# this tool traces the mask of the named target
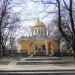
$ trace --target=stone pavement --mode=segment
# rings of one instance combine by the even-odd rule
[[[12,64],[14,65],[0,65],[0,70],[75,70],[75,66],[73,65],[68,66],[64,65],[66,66],[53,65],[45,64],[47,65],[18,65]]]
[[[48,75],[46,74],[50,75],[48,74],[53,75],[59,74],[57,75],[61,74],[65,75],[63,74],[68,75],[75,75],[75,66],[74,65],[68,66],[64,66],[52,65],[46,64],[48,65],[16,65],[12,64],[14,65],[4,65],[0,66],[0,74],[4,73],[3,74],[3,75],[6,74],[10,73],[8,74],[12,75],[10,74],[17,74],[15,75],[20,74],[28,75],[26,74],[31,75],[32,74],[33,75],[37,75],[35,74],[41,75],[45,75],[43,74]]]
[[[45,57],[43,58],[43,57],[41,58],[39,57],[38,58],[36,57],[36,58],[33,58],[33,57],[24,58],[19,61],[14,61],[7,65],[0,65],[0,73],[3,73],[4,74],[4,73],[17,73],[18,74],[18,73],[21,73],[21,74],[23,73],[27,75],[27,74],[30,74],[31,75],[32,74],[33,75],[34,74],[35,75],[35,74],[39,74],[39,75],[41,74],[44,75],[46,73],[46,75],[51,73],[61,73],[62,74],[62,73],[65,73],[65,75],[72,75],[72,74],[75,75],[75,65],[71,64],[69,65],[68,64],[62,64],[60,65],[60,64],[47,64],[47,63],[44,64],[36,64],[34,65],[34,64],[28,64],[28,65],[24,65],[23,63],[22,65],[18,65],[17,62],[25,62],[29,60],[31,61],[32,58],[32,61],[38,59],[38,61],[44,61],[45,63],[46,61],[54,61],[54,60],[56,61],[57,60],[59,59],[60,61],[63,60],[64,61],[64,59],[56,58],[56,57],[51,57],[49,58],[49,57]],[[49,60],[46,60],[49,59]],[[37,61],[36,61],[37,62]],[[39,74],[40,73],[40,74]],[[42,73],[43,73],[43,74]],[[56,74],[55,74],[56,75]],[[59,74],[58,75],[59,75]]]

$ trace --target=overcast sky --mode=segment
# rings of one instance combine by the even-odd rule
[[[25,26],[33,26],[35,24],[35,22],[37,20],[38,17],[39,19],[45,23],[45,25],[47,25],[50,24],[51,28],[53,30],[53,26],[51,26],[52,24],[51,24],[51,20],[53,19],[54,14],[48,14],[46,12],[54,11],[55,10],[55,6],[54,5],[50,5],[50,4],[44,5],[44,4],[42,4],[42,2],[34,2],[32,0],[14,0],[15,3],[17,3],[16,7],[13,8],[14,11],[18,13],[20,13],[19,17],[20,16],[21,20],[24,20],[24,21],[21,21],[21,23],[20,24],[21,26],[25,27]],[[20,32],[17,32],[17,34],[20,34],[20,37],[22,33],[23,35],[28,35],[28,32],[27,32],[28,29],[26,27],[25,29],[21,29],[21,31]],[[37,1],[37,0],[34,0]],[[41,0],[38,1],[41,1]],[[49,0],[48,0],[49,1]],[[27,29],[27,30],[26,29]],[[27,33],[26,32],[27,32]]]
[[[14,7],[13,10],[16,12],[20,12],[21,13],[20,16],[21,19],[25,21],[23,21],[22,20],[21,25],[26,26],[30,26],[34,25],[34,23],[36,20],[38,18],[44,22],[46,24],[48,24],[52,18],[54,16],[52,14],[48,14],[50,15],[46,14],[46,12],[53,11],[54,8],[56,8],[52,5],[47,5],[49,4],[45,5],[40,2],[34,2],[31,0],[15,0],[16,3],[17,1],[19,5],[16,6],[18,7]],[[46,9],[46,10],[44,13],[43,11]],[[36,1],[38,0],[34,0]],[[47,15],[48,15],[48,16],[47,17]],[[46,17],[45,18],[45,16],[46,16]]]

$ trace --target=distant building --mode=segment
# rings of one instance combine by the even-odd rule
[[[21,46],[18,46],[18,50],[22,52],[23,53],[27,53],[25,54],[32,55],[30,54],[35,55],[55,55],[53,54],[59,52],[59,45],[56,39],[57,38],[51,37],[47,34],[49,33],[47,28],[43,22],[42,22],[38,19],[35,23],[35,25],[31,27],[31,29],[32,35],[28,37],[25,37],[24,39],[24,37],[18,40],[18,44]]]

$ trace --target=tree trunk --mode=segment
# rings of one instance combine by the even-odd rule
[[[1,56],[5,56],[5,48],[3,40],[2,33],[0,29],[0,48]]]
[[[72,45],[73,53],[74,59],[75,61],[75,40],[74,38]]]

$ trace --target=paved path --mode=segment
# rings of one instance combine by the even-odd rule
[[[37,64],[33,65],[16,65],[16,62],[18,61],[14,61],[9,64],[7,65],[0,65],[0,73],[4,73],[2,74],[7,73],[15,73],[16,71],[17,74],[20,73],[22,74],[23,73],[27,75],[28,74],[29,75],[29,73],[33,75],[34,75],[36,74],[35,73],[39,74],[39,73],[43,75],[46,73],[46,74],[49,73],[47,74],[53,73],[65,73],[65,75],[71,75],[75,75],[75,65],[71,64],[71,65],[66,64],[62,65],[64,64],[59,65],[58,63],[58,65],[54,64],[41,64],[35,65]],[[27,59],[31,59],[31,57],[28,57],[28,58],[24,58],[19,61],[22,62],[22,61],[25,62],[26,60]],[[45,60],[45,62],[48,61],[48,60]],[[35,58],[34,57],[34,59],[35,59]],[[40,58],[39,57],[39,59],[40,59]],[[41,59],[42,59],[42,58],[41,57]],[[44,58],[43,57],[43,59],[44,59]],[[53,57],[53,59],[54,59],[54,58]],[[56,59],[57,59],[57,58],[56,57]],[[52,61],[53,60],[51,60],[51,61]],[[60,61],[61,61],[61,60],[60,59]],[[67,74],[67,73],[68,73],[69,74]],[[71,74],[71,73],[72,73],[73,74]],[[58,75],[60,74],[57,74]],[[50,61],[50,60],[49,60],[49,61]],[[34,73],[34,74],[33,74],[33,73]],[[55,74],[55,75],[56,75],[56,74]]]
[[[64,66],[66,67],[62,66],[50,65],[46,64],[48,65],[4,65],[0,66],[0,75],[75,75],[75,66],[74,65],[68,66]]]
[[[46,64],[48,65],[2,65],[0,66],[0,70],[75,70],[75,66],[74,65],[66,66],[53,65],[52,65]]]

